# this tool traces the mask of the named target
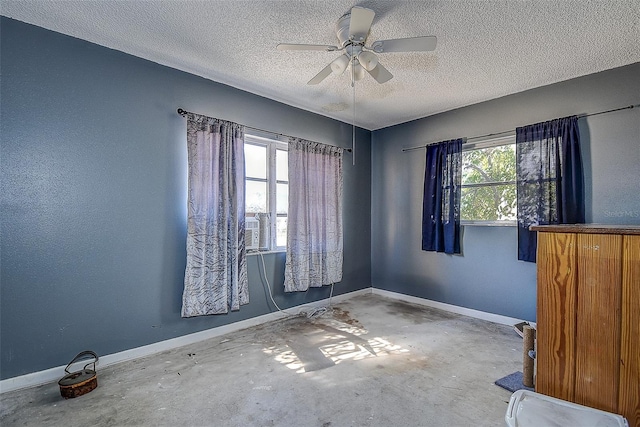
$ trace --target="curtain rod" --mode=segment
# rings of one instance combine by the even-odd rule
[[[281,136],[291,138],[297,138],[292,136],[267,130],[262,129],[245,125],[243,125],[245,128],[257,131],[273,134],[279,136]],[[197,114],[185,110],[181,108],[178,108],[177,111],[178,114],[184,117],[187,114]],[[343,150],[348,152],[352,152],[352,148],[343,148]],[[310,142],[314,142],[316,141],[312,141]]]
[[[635,104],[624,107],[598,112],[586,114],[581,114],[576,117],[581,118],[592,116],[624,110],[640,107],[640,104]],[[467,138],[467,143],[471,140],[482,139],[499,136],[512,134],[516,130],[508,130],[510,131],[505,131],[478,136],[471,137]],[[405,148],[402,149],[403,152],[415,150],[425,148],[431,145],[439,143],[437,142],[431,142],[424,145],[415,147]]]

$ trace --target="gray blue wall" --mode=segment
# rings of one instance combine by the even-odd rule
[[[632,65],[563,82],[432,116],[374,132],[372,138],[372,276],[374,287],[511,317],[535,320],[536,277],[534,264],[516,261],[516,227],[496,227],[466,226],[463,232],[463,256],[455,256],[421,251],[421,231],[422,189],[424,176],[425,150],[403,152],[401,148],[460,137],[469,137],[511,130],[519,126],[571,115],[596,112],[640,103],[640,62]],[[640,107],[634,109],[580,119],[585,171],[587,222],[616,224],[640,224]]]
[[[186,122],[176,111],[177,107],[272,131],[346,147],[351,145],[351,126],[236,89],[93,44],[2,17],[1,22],[1,166],[2,170],[0,296],[0,379],[8,378],[65,364],[79,351],[89,349],[105,355],[261,315],[273,311],[259,273],[257,256],[249,257],[250,304],[228,315],[181,319],[180,313],[186,252]],[[371,287],[370,244],[370,132],[359,129],[357,165],[352,167],[350,154],[346,153],[344,185],[344,281],[335,286],[334,295]],[[277,303],[284,308],[328,297],[329,288],[283,295],[284,254],[265,255],[267,272]]]

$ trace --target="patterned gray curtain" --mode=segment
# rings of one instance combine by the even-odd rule
[[[187,317],[225,313],[229,310],[238,310],[240,306],[249,302],[244,233],[245,198],[244,127],[234,123],[193,114],[187,114],[188,176],[188,214],[187,259],[183,295],[182,316]]]
[[[310,287],[318,287],[342,281],[343,247],[342,201],[343,177],[343,148],[292,138],[289,143],[288,158],[289,199],[287,233],[287,246],[284,287],[286,292],[305,291]]]

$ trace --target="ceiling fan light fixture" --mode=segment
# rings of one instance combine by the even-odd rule
[[[378,63],[378,59],[376,55],[371,52],[367,51],[362,51],[358,56],[358,60],[359,62],[365,70],[370,71],[376,67]]]
[[[344,54],[334,60],[331,64],[331,69],[334,74],[339,75],[343,73],[347,67],[349,63],[349,59],[348,55]]]

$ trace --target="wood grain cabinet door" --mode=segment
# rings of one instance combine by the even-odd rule
[[[610,234],[577,234],[577,245],[578,277],[576,316],[576,355],[575,402],[580,404],[615,413],[618,411],[618,400],[620,357],[621,293],[622,267],[621,259],[622,249],[622,235]]]
[[[537,392],[573,402],[574,394],[575,364],[575,340],[576,270],[576,233],[550,233],[538,233],[537,266],[537,345],[536,356],[537,370],[535,388]]]
[[[628,421],[630,426],[640,427],[640,235],[628,235],[623,237],[622,286],[622,311],[620,375],[619,404],[618,410]]]

